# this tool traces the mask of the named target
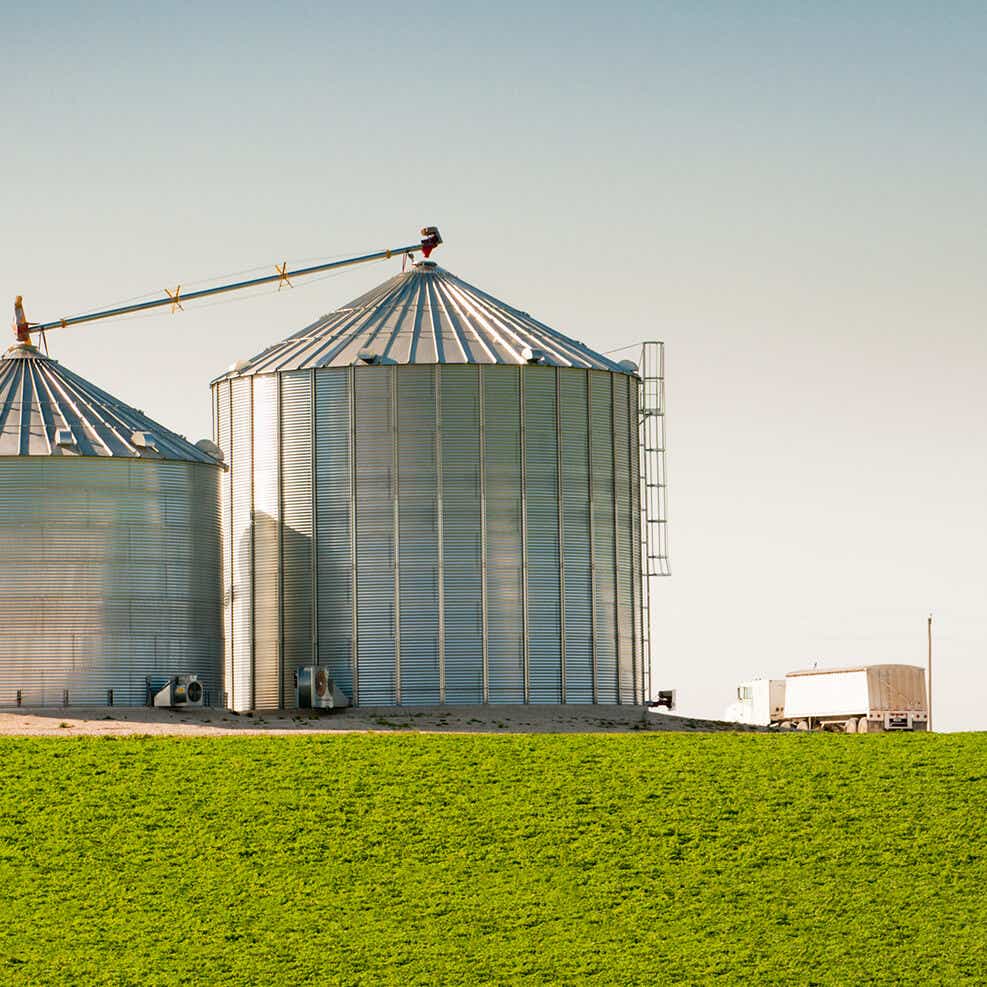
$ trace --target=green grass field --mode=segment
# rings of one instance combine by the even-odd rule
[[[961,984],[987,980],[987,736],[682,735],[668,734],[551,736],[345,735],[331,737],[179,739],[8,739],[0,741],[0,982],[7,984],[326,984],[612,983]]]

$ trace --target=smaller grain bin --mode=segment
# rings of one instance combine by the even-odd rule
[[[220,704],[222,664],[219,479],[222,467],[218,459],[94,386],[29,345],[11,346],[0,363],[0,578],[0,706],[145,704],[147,677],[197,674],[209,702]]]

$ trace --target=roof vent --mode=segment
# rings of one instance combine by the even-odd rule
[[[544,364],[546,356],[543,350],[526,347],[522,351],[522,358],[529,364]]]
[[[364,364],[373,366],[380,365],[394,365],[397,361],[391,358],[382,355],[368,348],[363,348],[358,353],[358,360]]]
[[[631,374],[636,374],[638,371],[638,364],[631,360],[627,359],[619,362],[618,366],[623,370]]]
[[[139,449],[145,449],[153,451],[158,451],[157,440],[153,433],[146,431],[136,431],[132,433],[131,441],[134,446]]]
[[[56,429],[55,438],[55,444],[61,447],[73,448],[77,446],[77,440],[71,428]]]
[[[203,438],[195,443],[196,447],[220,463],[224,462],[225,458],[223,450],[211,440]]]

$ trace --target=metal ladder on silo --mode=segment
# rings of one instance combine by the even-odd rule
[[[651,579],[671,575],[668,548],[665,407],[665,374],[664,343],[656,341],[642,343],[640,367],[638,437],[639,441],[640,515],[642,588],[642,665],[645,703],[651,700],[650,679],[652,655],[651,628]]]

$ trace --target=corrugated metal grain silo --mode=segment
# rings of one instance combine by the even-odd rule
[[[227,699],[236,710],[292,705],[292,674],[299,665],[322,664],[357,705],[468,703],[642,703],[644,696],[637,378],[632,367],[612,361],[425,261],[214,380],[215,436],[231,469],[223,483]]]
[[[0,525],[0,705],[143,705],[148,675],[197,674],[209,700],[222,701],[222,644],[218,460],[27,345],[16,345],[0,361],[0,496],[4,505]]]

